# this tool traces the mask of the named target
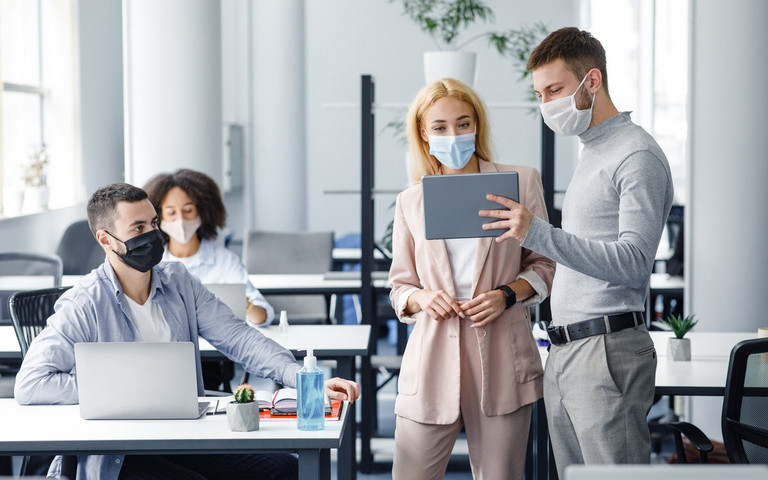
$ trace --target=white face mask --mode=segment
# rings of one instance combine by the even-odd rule
[[[585,81],[588,75],[584,78],[577,89],[572,95],[541,104],[540,108],[544,122],[557,134],[565,136],[579,135],[585,132],[589,127],[591,120],[595,96],[593,93],[592,104],[588,109],[580,110],[576,108],[575,96]]]
[[[201,225],[201,220],[199,216],[191,220],[187,220],[180,218],[174,221],[162,221],[160,227],[162,231],[178,242],[186,245]]]

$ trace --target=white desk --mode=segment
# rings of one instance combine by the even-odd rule
[[[351,294],[360,293],[361,283],[360,278],[326,278],[325,274],[251,274],[248,279],[262,294],[269,295],[314,294]],[[381,278],[375,278],[372,283],[377,290],[389,290],[388,280]]]
[[[356,379],[355,357],[367,355],[371,329],[371,325],[294,325],[289,327],[289,334],[284,337],[279,335],[278,326],[259,329],[264,335],[271,338],[284,347],[292,351],[295,356],[300,357],[305,355],[297,350],[312,346],[317,357],[336,360],[338,376],[349,379]],[[0,359],[9,360],[20,360],[20,349],[12,326],[0,326]],[[338,471],[340,479],[354,479],[356,459],[354,442],[347,442],[339,451]],[[204,339],[199,337],[199,345],[202,357],[222,356]],[[348,438],[356,438],[356,422],[349,422],[346,426]]]
[[[260,451],[293,451],[299,454],[299,479],[330,479],[330,450],[339,447],[345,442],[354,444],[354,439],[343,437],[350,412],[347,404],[342,410],[340,421],[326,422],[325,431],[305,432],[297,429],[295,420],[260,421],[260,430],[253,432],[232,432],[227,428],[226,415],[207,415],[197,420],[84,420],[80,418],[78,405],[50,406],[20,406],[12,399],[0,399],[0,455],[44,454],[217,454],[221,453],[244,454]]]
[[[674,335],[670,332],[652,331],[650,334],[657,352],[656,385],[656,393],[660,395],[684,395],[723,396],[731,350],[740,341],[757,337],[756,332],[689,332],[685,337],[691,339],[692,361],[673,361],[667,357],[667,339]],[[543,364],[546,364],[548,353],[545,346],[539,348]]]
[[[722,396],[724,392],[731,351],[734,346],[741,341],[757,337],[756,332],[689,332],[685,337],[691,339],[691,361],[673,361],[667,357],[667,339],[674,335],[670,332],[655,332],[650,332],[656,349],[658,357],[656,373],[656,393],[662,395],[677,395]]]

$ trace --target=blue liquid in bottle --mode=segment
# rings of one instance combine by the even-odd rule
[[[304,363],[304,367],[297,372],[297,417],[298,429],[311,431],[324,430],[325,410],[324,373],[316,366],[316,359],[312,354],[312,350],[308,350],[308,354],[305,358]]]

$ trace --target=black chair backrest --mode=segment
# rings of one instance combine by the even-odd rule
[[[729,369],[725,392],[722,420],[722,432],[727,453],[732,463],[761,463],[768,464],[768,338],[759,338],[741,342],[734,347],[731,353]]]
[[[47,320],[54,312],[54,305],[59,298],[70,286],[50,288],[12,293],[9,303],[12,321],[21,350],[22,358],[25,356],[31,342],[46,326]]]
[[[0,323],[10,324],[10,315],[8,309],[8,300],[12,293],[23,290],[28,290],[34,288],[60,287],[63,269],[61,259],[56,255],[20,252],[0,252]],[[41,280],[34,280],[35,286],[29,286],[12,277],[35,276]]]
[[[94,237],[86,220],[81,220],[73,223],[66,229],[58,245],[56,252],[61,258],[63,263],[63,275],[84,275],[89,273],[103,263],[105,258],[105,253]]]

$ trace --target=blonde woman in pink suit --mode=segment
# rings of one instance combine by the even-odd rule
[[[542,364],[531,330],[529,307],[547,298],[556,266],[551,260],[521,247],[519,242],[496,243],[492,237],[467,239],[425,240],[421,176],[429,175],[509,171],[518,171],[520,202],[542,219],[547,220],[540,176],[533,168],[492,163],[489,126],[485,106],[473,90],[457,80],[445,79],[428,84],[419,93],[409,109],[406,126],[410,152],[412,186],[398,195],[393,232],[393,259],[390,275],[392,303],[401,322],[415,324],[403,357],[395,406],[396,422],[393,479],[442,479],[456,438],[463,426],[466,433],[474,479],[522,479],[532,406],[542,395]]]

